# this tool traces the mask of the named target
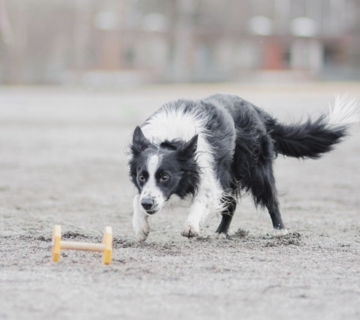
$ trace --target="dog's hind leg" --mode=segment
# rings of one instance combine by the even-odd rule
[[[273,171],[273,143],[269,137],[263,137],[261,147],[263,148],[256,159],[256,165],[253,166],[250,171],[250,176],[248,177],[249,187],[253,195],[254,200],[257,205],[265,206],[267,208],[271,218],[273,226],[276,231],[282,231],[282,234],[286,232],[281,216],[277,197],[277,193]]]
[[[252,172],[252,177],[253,181],[262,181],[261,184],[256,183],[251,186],[251,190],[254,198],[255,203],[266,207],[270,215],[274,229],[278,231],[286,231],[282,220],[278,202],[274,176],[273,177],[272,163],[270,162],[263,167],[259,167]]]
[[[273,204],[267,205],[267,208],[269,213],[272,220],[272,223],[275,230],[285,230],[284,224],[283,224],[281,216],[279,209],[279,206],[276,199],[275,202]]]
[[[222,204],[223,202],[224,209],[221,213],[222,215],[222,219],[218,228],[213,236],[213,238],[226,238],[228,231],[230,225],[232,220],[233,215],[236,209],[236,203],[237,205],[236,199],[230,196],[226,195],[221,200]]]

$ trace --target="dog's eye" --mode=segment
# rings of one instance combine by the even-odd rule
[[[144,182],[146,180],[144,176],[142,175],[139,176],[139,181]]]
[[[169,176],[165,174],[163,174],[162,176],[161,174],[160,181],[164,182],[169,180]]]

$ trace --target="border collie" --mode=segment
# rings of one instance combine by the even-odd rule
[[[328,152],[347,135],[348,126],[360,120],[356,107],[356,100],[347,101],[343,98],[336,99],[334,108],[314,121],[309,120],[304,123],[286,125],[280,123],[268,113],[235,95],[216,94],[201,100],[179,100],[165,104],[140,126],[136,127],[130,147],[130,159],[129,163],[131,179],[138,191],[133,202],[134,211],[133,228],[138,241],[145,241],[150,232],[149,217],[178,199],[182,200],[189,199],[188,215],[181,234],[186,237],[195,237],[199,235],[201,225],[211,213],[222,213],[222,219],[214,237],[226,237],[241,192],[251,192],[256,206],[266,207],[270,215],[273,226],[277,231],[286,232],[281,216],[273,172],[273,162],[278,154],[299,158],[318,158],[324,153]]]

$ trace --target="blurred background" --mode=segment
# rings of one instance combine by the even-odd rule
[[[0,83],[8,85],[31,84],[113,86],[175,82],[249,82],[327,80],[360,80],[360,1],[352,0],[152,0],[0,0]]]

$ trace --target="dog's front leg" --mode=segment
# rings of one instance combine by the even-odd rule
[[[222,191],[218,184],[214,175],[211,171],[205,171],[201,181],[198,190],[198,192],[194,199],[193,203],[191,207],[186,221],[184,225],[183,230],[181,234],[186,237],[195,237],[199,236],[200,232],[200,227],[210,213],[219,206]]]
[[[181,234],[186,237],[195,237],[199,236],[200,232],[200,227],[210,213],[215,212],[220,208],[220,202],[221,196],[223,192],[213,173],[205,170],[204,175],[199,185],[198,192],[194,199],[193,204],[191,205],[189,213]]]
[[[191,238],[191,237],[195,237],[199,236],[200,232],[200,226],[203,221],[209,210],[209,206],[207,202],[206,194],[198,194],[194,200],[189,213],[186,221],[183,228],[182,235],[183,236]]]
[[[140,203],[140,195],[136,195],[133,201],[134,214],[133,217],[133,227],[136,237],[139,242],[141,242],[145,241],[150,231],[150,227],[148,221],[148,216],[145,211],[142,207]]]

